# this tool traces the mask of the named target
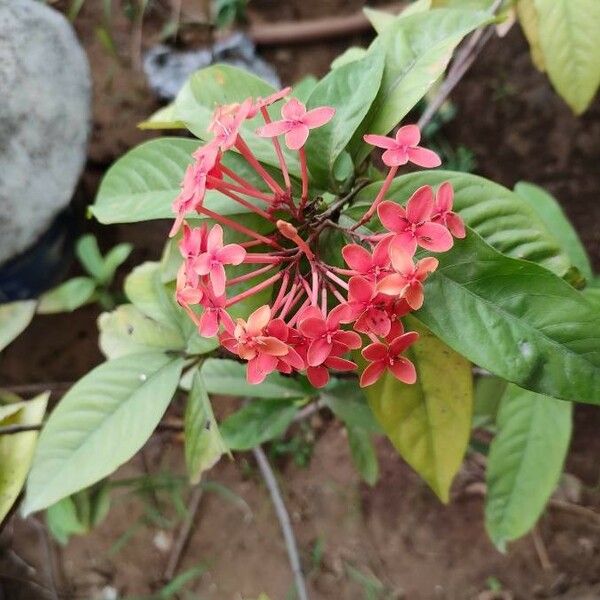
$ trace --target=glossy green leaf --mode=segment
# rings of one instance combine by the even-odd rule
[[[297,406],[290,401],[274,399],[258,399],[250,402],[241,409],[223,421],[220,428],[225,444],[232,450],[248,450],[258,445],[282,435],[291,423],[297,412]]]
[[[137,124],[138,129],[147,130],[186,129],[185,124],[177,118],[175,110],[175,103],[173,102],[156,111],[147,119]]]
[[[191,484],[199,483],[202,473],[215,465],[223,454],[229,451],[223,439],[216,421],[204,383],[200,374],[196,370],[187,403],[184,420],[185,450],[185,460]]]
[[[70,279],[40,296],[37,311],[40,314],[51,314],[63,312],[70,312],[77,309],[93,300],[94,293],[96,289],[96,283],[92,278],[80,276]]]
[[[374,433],[381,433],[382,431],[367,403],[367,399],[363,390],[359,387],[354,379],[332,379],[328,385],[321,390],[320,398],[331,411],[348,426],[352,428],[361,428]]]
[[[500,402],[509,384],[506,381],[495,376],[487,375],[478,378],[475,383],[474,392],[474,400],[473,423],[473,428],[484,427],[494,427]]]
[[[334,69],[319,82],[311,94],[307,103],[308,109],[324,106],[335,108],[336,113],[331,121],[325,125],[314,130],[309,137],[306,146],[307,160],[312,179],[317,186],[335,190],[334,164],[367,114],[378,92],[384,65],[384,55],[378,48],[374,48],[364,58]]]
[[[334,59],[331,64],[331,69],[336,69],[346,65],[364,58],[367,53],[367,49],[360,47],[350,47],[345,51]]]
[[[552,84],[577,115],[583,113],[592,101],[600,83],[600,44],[598,44],[598,31],[600,31],[600,3],[596,0],[534,0],[537,13],[540,46],[543,54],[545,66]]]
[[[352,150],[356,163],[362,162],[372,149],[362,142],[362,133],[387,134],[399,123],[426,93],[444,71],[452,55],[454,49],[465,35],[489,21],[489,13],[469,10],[447,9],[437,9],[410,15],[396,20],[379,35],[372,45],[380,45],[386,56],[384,72],[380,90],[360,131],[353,141]]]
[[[255,98],[269,96],[276,90],[268,83],[247,71],[225,64],[217,64],[201,70],[192,75],[179,93],[175,101],[175,113],[177,118],[185,123],[189,130],[202,140],[210,138],[208,127],[216,106],[241,102],[249,97]],[[260,114],[253,119],[245,121],[241,130],[243,138],[258,159],[263,163],[277,167],[279,163],[271,140],[257,136],[254,131],[265,122]],[[299,165],[296,153],[288,150],[283,144],[282,148],[290,173],[299,176]],[[275,118],[279,118],[281,104],[279,103],[269,110]]]
[[[568,257],[571,264],[578,268],[587,279],[591,279],[593,275],[590,261],[586,251],[576,231],[557,200],[542,188],[531,183],[525,182],[518,182],[514,190],[536,213],[540,217]]]
[[[298,98],[301,102],[306,103],[310,95],[318,83],[318,79],[312,75],[307,75],[299,81],[294,84],[292,93],[294,97]]]
[[[502,255],[489,246],[472,230],[464,240],[457,240],[450,251],[437,255],[440,263],[437,271],[430,276],[425,285],[425,304],[417,315],[433,332],[459,353],[491,372],[526,389],[562,399],[600,404],[600,320],[597,306],[578,291],[549,271],[531,262],[513,259]]]
[[[379,467],[377,457],[369,431],[363,428],[348,426],[347,424],[346,428],[350,450],[353,462],[364,481],[371,486],[375,485],[379,476]]]
[[[87,524],[80,520],[77,513],[77,508],[71,496],[69,496],[48,507],[46,514],[46,524],[52,536],[62,545],[66,545],[72,535],[84,534],[88,532]]]
[[[4,519],[19,495],[24,484],[31,464],[38,435],[38,431],[28,431],[15,434],[0,435],[0,524]],[[36,425],[42,422],[50,393],[46,392],[28,401],[18,402],[13,406],[1,407],[11,409],[0,416],[0,425]]]
[[[452,481],[461,464],[469,440],[473,397],[471,366],[469,362],[450,348],[413,318],[409,322],[410,328],[419,332],[420,338],[406,354],[414,362],[417,372],[417,382],[412,385],[404,384],[388,373],[373,385],[365,388],[365,393],[374,414],[397,451],[423,478],[443,502],[447,502]]]
[[[509,385],[502,399],[497,421],[498,433],[491,444],[487,467],[487,495],[485,509],[485,523],[490,536],[499,549],[504,551],[506,542],[513,540],[527,533],[535,524],[559,481],[569,444],[572,425],[572,404],[521,389],[514,385]]]
[[[202,142],[193,139],[164,137],[146,142],[132,149],[111,166],[102,180],[94,205],[90,207],[91,213],[103,224],[138,222],[148,220],[173,218],[172,203],[179,192],[186,168],[193,161],[192,154]],[[250,211],[216,190],[208,190],[205,197],[205,207],[222,215],[245,215]],[[235,153],[227,153],[223,159],[223,163],[261,189],[264,185],[243,158]],[[193,217],[199,220],[199,214]]]
[[[0,304],[0,352],[4,349],[26,329],[34,316],[37,304],[35,300],[24,300]]]
[[[515,192],[479,176],[449,171],[434,170],[425,172],[421,171],[395,178],[386,197],[405,204],[412,193],[419,187],[426,184],[436,186],[445,181],[450,181],[454,189],[454,208],[463,218],[466,224],[475,230],[488,243],[504,254],[517,258],[522,258],[536,262],[551,270],[560,276],[565,276],[572,264],[566,252],[561,249],[560,239],[556,234],[555,228],[549,228],[546,222]],[[356,205],[346,212],[355,217],[364,212],[374,199],[381,184],[377,183],[364,188],[358,196]]]
[[[185,350],[187,343],[180,330],[155,320],[144,314],[132,304],[123,304],[113,311],[103,313],[98,317],[99,339],[100,349],[107,358],[112,359],[131,354],[145,353],[155,351],[180,351]]]
[[[370,7],[363,8],[363,12],[377,33],[382,33],[386,27],[390,26],[396,19],[406,17],[417,13],[426,11],[431,8],[431,0],[416,0],[403,9],[399,14],[395,14]]]
[[[301,398],[310,394],[306,386],[296,379],[279,374],[275,372],[268,376],[263,383],[256,385],[248,383],[246,379],[246,365],[229,359],[208,359],[202,364],[201,373],[208,393],[235,396],[273,399],[290,398]]]
[[[23,511],[27,514],[41,509],[108,476],[137,452],[150,436],[163,415],[177,387],[184,360],[157,353],[147,353],[125,356],[105,363],[95,368],[74,385],[55,408],[41,433],[27,484],[27,492]]]

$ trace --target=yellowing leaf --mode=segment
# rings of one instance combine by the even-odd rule
[[[600,83],[600,44],[597,39],[600,28],[600,2],[596,0],[534,0],[539,26],[539,39],[549,77],[554,87],[576,114],[582,114],[592,101]]]
[[[0,522],[4,519],[18,496],[24,484],[32,459],[38,435],[38,431],[28,431],[20,433],[0,436]],[[41,422],[46,409],[49,392],[46,392],[27,402],[21,402],[3,407],[0,423],[2,426],[13,425],[33,425]]]
[[[389,374],[365,390],[371,408],[385,432],[402,457],[419,473],[443,502],[447,502],[452,481],[461,464],[469,439],[473,398],[471,366],[467,360],[452,350],[415,319],[409,319],[411,329],[418,331],[421,337],[411,349],[409,356],[416,366],[418,378],[417,383],[410,385],[404,384]]]
[[[544,57],[540,46],[538,17],[534,2],[534,0],[519,0],[516,7],[519,21],[530,46],[532,60],[537,69],[543,72],[545,71]]]

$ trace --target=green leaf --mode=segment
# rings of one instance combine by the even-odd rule
[[[600,403],[600,323],[598,308],[582,294],[547,270],[533,263],[503,256],[488,245],[472,230],[464,240],[456,240],[452,250],[438,255],[440,263],[437,271],[430,276],[425,285],[425,303],[416,316],[458,353],[491,372],[524,388],[554,397],[596,404]]]
[[[175,110],[175,103],[173,102],[156,111],[147,119],[137,124],[138,129],[148,130],[185,129],[185,124],[177,118]]]
[[[252,401],[222,422],[220,430],[226,445],[232,450],[247,450],[281,435],[287,430],[297,412],[297,408],[295,404],[289,401],[277,399],[261,399]]]
[[[70,312],[92,301],[96,287],[96,283],[92,278],[80,276],[70,279],[58,286],[40,296],[37,311],[40,314],[51,314],[63,312]]]
[[[502,398],[507,388],[508,382],[495,376],[486,375],[478,378],[475,384],[474,393],[473,427],[490,427],[495,426],[498,409]]]
[[[392,24],[396,19],[405,17],[429,10],[431,6],[431,0],[416,0],[402,10],[399,14],[395,14],[380,10],[368,7],[363,8],[363,12],[377,33],[383,32],[385,28]]]
[[[37,304],[35,300],[26,300],[0,304],[0,352],[4,349],[26,329],[34,316]]]
[[[30,431],[7,435],[0,435],[0,523],[4,520],[21,491],[31,464],[38,435],[38,431]],[[13,411],[6,411],[0,418],[0,426],[15,425],[36,425],[42,422],[50,393],[46,392],[31,400],[16,403],[3,408],[17,409]]]
[[[128,258],[133,248],[132,244],[126,243],[122,243],[115,246],[110,250],[108,251],[103,260],[104,263],[103,274],[101,281],[106,285],[111,282],[119,266],[121,266]]]
[[[535,5],[535,0],[517,0],[516,7],[518,18],[521,26],[529,44],[532,60],[537,69],[544,73],[545,70],[544,57],[540,46],[538,17]]]
[[[307,160],[312,179],[317,186],[335,190],[334,164],[367,114],[378,92],[384,65],[382,52],[375,47],[364,58],[334,69],[318,83],[309,98],[307,105],[308,109],[324,106],[334,107],[337,112],[330,122],[312,132],[306,145]]]
[[[375,485],[379,476],[379,469],[377,457],[371,438],[371,434],[367,430],[362,428],[349,426],[347,424],[346,428],[351,455],[354,463],[362,478],[371,486]]]
[[[81,521],[77,513],[77,508],[72,497],[70,495],[47,508],[46,515],[46,523],[51,534],[61,545],[66,545],[69,539],[73,535],[88,533],[88,528],[87,524]]]
[[[278,373],[273,373],[268,376],[263,383],[256,385],[248,383],[246,379],[246,365],[229,359],[208,359],[202,364],[201,372],[208,394],[225,394],[235,396],[246,396],[258,398],[276,399],[287,398],[301,398],[310,394],[310,390],[297,380],[293,378],[284,376]]]
[[[451,349],[413,318],[408,321],[411,328],[419,332],[420,338],[411,348],[408,353],[417,370],[417,382],[412,385],[404,384],[388,373],[373,385],[365,388],[365,394],[376,417],[394,446],[400,454],[424,479],[443,502],[448,502],[451,483],[461,464],[469,440],[473,397],[471,366],[469,362]]]
[[[486,242],[504,254],[517,258],[522,258],[536,262],[551,270],[560,276],[565,275],[571,266],[569,256],[561,248],[560,238],[556,234],[555,227],[551,227],[516,193],[484,178],[474,175],[449,171],[434,170],[426,172],[421,171],[396,178],[390,188],[387,197],[404,204],[417,188],[426,184],[435,186],[449,180],[454,188],[454,208],[463,218],[466,224],[476,230]],[[362,190],[357,198],[357,204],[345,213],[357,217],[371,204],[381,184],[376,182]]]
[[[146,353],[118,358],[96,367],[71,388],[51,414],[40,436],[27,486],[27,492],[23,512],[27,514],[42,509],[71,494],[84,488],[109,475],[136,453],[150,436],[163,415],[177,387],[181,372],[183,360],[156,353]]]
[[[513,540],[527,533],[535,524],[559,481],[570,440],[572,424],[572,404],[521,389],[511,384],[502,399],[498,417],[498,434],[491,443],[486,475],[488,491],[485,508],[485,523],[490,536],[500,550],[504,551],[506,542]]]
[[[298,98],[301,102],[306,103],[310,95],[318,83],[318,79],[312,75],[307,75],[293,85],[293,93],[294,97]]]
[[[326,406],[340,419],[349,427],[354,428],[361,428],[374,433],[382,433],[381,429],[368,405],[366,397],[363,390],[357,385],[356,380],[332,379],[328,385],[321,390],[321,398]]]
[[[78,259],[84,268],[91,277],[98,281],[103,280],[104,270],[104,260],[98,246],[97,240],[95,236],[91,234],[86,234],[79,238],[75,246],[75,252]]]
[[[364,58],[367,53],[367,49],[360,47],[350,47],[345,51],[333,60],[331,64],[331,70],[336,69]]]
[[[199,483],[202,473],[215,465],[223,454],[228,452],[228,448],[223,440],[216,421],[204,383],[200,374],[196,371],[186,407],[184,422],[185,448],[185,457],[188,474],[192,484]]]
[[[111,166],[102,180],[94,205],[90,207],[92,214],[103,224],[135,222],[158,219],[170,219],[174,217],[171,206],[173,201],[179,192],[186,168],[193,161],[192,154],[201,144],[198,140],[165,137],[148,141],[132,149]],[[207,190],[204,205],[209,209],[222,215],[244,215],[250,211],[216,190]],[[257,181],[257,176],[242,157],[234,153],[227,153],[223,158],[224,164],[259,187],[264,188],[262,181]]]
[[[216,106],[239,102],[249,97],[265,97],[274,93],[275,89],[269,84],[247,71],[225,64],[217,64],[201,70],[192,75],[179,93],[175,101],[175,112],[178,119],[184,122],[187,128],[199,138],[205,140],[209,137],[208,126]],[[265,122],[260,114],[253,119],[245,121],[241,130],[244,139],[260,162],[278,167],[279,163],[271,140],[257,136],[254,131]],[[282,149],[290,172],[298,177],[300,173],[297,155],[282,145]],[[279,118],[280,104],[269,110],[275,118]]]
[[[181,351],[186,349],[186,342],[180,330],[166,325],[144,314],[131,304],[119,305],[114,311],[102,313],[98,318],[99,338],[99,346],[104,355],[110,359],[132,354],[146,353],[153,351]]]
[[[600,3],[595,0],[534,0],[538,18],[539,40],[544,59],[545,66],[552,84],[577,115],[583,113],[592,101],[600,83],[600,45],[597,38],[600,27]]]
[[[526,201],[528,205],[532,208],[545,224],[547,229],[552,232],[559,243],[561,248],[568,257],[571,264],[578,268],[587,279],[591,279],[593,275],[591,264],[586,251],[576,231],[556,199],[539,186],[526,182],[518,182],[514,189],[517,194]]]
[[[468,10],[448,9],[437,9],[407,16],[396,20],[379,35],[371,46],[380,45],[386,56],[384,72],[380,90],[360,131],[353,141],[353,154],[357,164],[363,161],[372,149],[362,142],[362,133],[386,134],[398,124],[427,92],[443,73],[452,55],[454,49],[465,35],[488,22],[490,18],[489,13]]]

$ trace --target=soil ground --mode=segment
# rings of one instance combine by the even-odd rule
[[[325,417],[314,418],[312,458],[307,467],[299,467],[288,457],[277,461],[279,479],[296,530],[312,599],[327,600],[374,598],[406,598],[412,600],[518,599],[545,598],[576,600],[600,600],[600,528],[596,520],[549,508],[536,529],[552,564],[544,570],[531,535],[510,546],[506,556],[494,550],[483,529],[482,500],[468,484],[476,468],[470,463],[457,480],[452,502],[444,507],[383,439],[377,443],[382,477],[373,489],[361,482],[351,464],[343,429]],[[524,178],[546,187],[561,200],[583,239],[596,267],[600,271],[600,203],[596,200],[600,186],[600,100],[582,118],[575,118],[532,65],[522,33],[515,27],[504,40],[493,40],[452,97],[459,114],[445,130],[450,142],[470,147],[477,162],[477,172],[508,186]],[[14,517],[0,539],[0,600],[30,600],[52,598],[50,572],[62,598],[152,597],[162,585],[161,577],[172,549],[177,520],[173,503],[158,499],[168,521],[131,527],[148,512],[148,502],[117,489],[109,517],[87,537],[74,537],[64,549],[51,542],[50,553],[37,522]],[[239,454],[234,461],[223,460],[210,474],[210,480],[225,487],[205,492],[179,572],[203,562],[207,571],[189,584],[179,597],[224,600],[251,599],[264,592],[273,600],[291,599],[291,574],[271,502],[250,456]],[[100,178],[114,159],[149,135],[134,127],[158,106],[140,73],[128,65],[131,52],[138,53],[130,23],[114,5],[112,30],[120,63],[103,47],[94,31],[102,19],[101,1],[88,0],[76,22],[77,32],[89,55],[94,79],[94,120],[89,160],[81,185],[86,204],[92,201]],[[96,308],[90,307],[69,315],[38,317],[26,333],[3,354],[0,369],[2,385],[75,380],[103,359],[97,349]],[[587,407],[577,407],[573,441],[566,469],[579,484],[577,502],[600,511],[600,411]],[[275,65],[287,85],[307,74],[323,75],[332,59],[349,45],[368,43],[368,37],[357,36],[335,42],[265,49],[261,54]],[[284,3],[267,0],[252,0],[249,18],[258,21],[300,19],[353,12],[363,4],[356,0],[296,0]],[[95,231],[105,248],[125,239],[137,245],[127,266],[158,257],[168,224],[160,223],[104,228],[87,221],[83,227]],[[154,436],[145,451],[120,470],[116,479],[154,473],[183,474],[180,440],[168,433]],[[145,21],[142,48],[152,44],[164,22],[164,14],[154,10]],[[184,10],[202,12],[202,2],[183,2]],[[219,412],[230,401],[216,401]]]

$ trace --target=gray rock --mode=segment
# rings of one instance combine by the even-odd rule
[[[53,219],[70,201],[85,162],[90,122],[91,79],[87,59],[68,21],[58,12],[35,0],[0,0],[0,264],[31,246]]]
[[[144,56],[144,70],[150,87],[157,96],[164,100],[173,100],[186,81],[195,71],[217,63],[225,63],[248,71],[267,81],[277,88],[281,87],[281,83],[276,71],[271,65],[257,55],[255,46],[248,36],[240,32],[236,32],[224,39],[218,41],[211,47],[202,48],[191,50],[178,50],[166,45],[159,44],[151,48]]]

